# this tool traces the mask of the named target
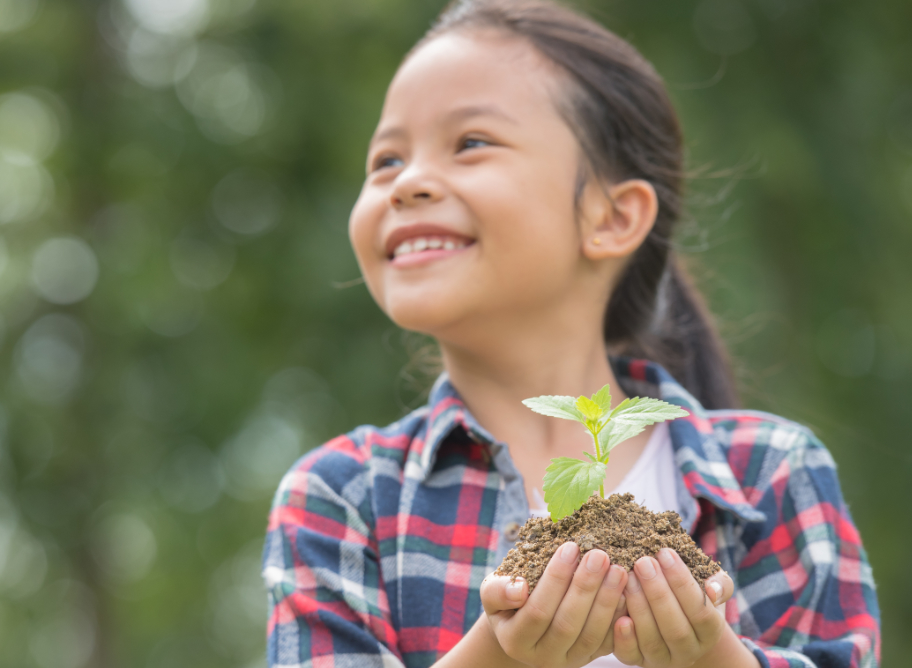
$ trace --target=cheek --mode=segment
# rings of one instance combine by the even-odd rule
[[[349,239],[368,289],[377,301],[382,303],[380,297],[377,292],[381,286],[377,276],[381,270],[382,259],[378,254],[378,240],[384,211],[380,201],[369,193],[362,193],[352,210],[349,220],[348,231]]]
[[[494,262],[493,267],[504,281],[529,280],[530,276],[543,276],[566,270],[565,265],[578,261],[580,241],[573,206],[573,183],[568,179],[555,178],[555,170],[527,169],[519,172],[492,174],[469,189],[472,208],[483,225],[484,250]]]

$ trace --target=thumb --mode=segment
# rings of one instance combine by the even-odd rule
[[[727,572],[720,571],[706,581],[706,592],[710,597],[714,606],[718,607],[721,606],[731,598],[734,592],[734,582]]]
[[[499,576],[491,574],[483,582],[480,589],[480,596],[485,613],[490,616],[502,611],[516,609],[522,606],[528,597],[528,585],[524,578],[518,577],[514,580],[508,576]]]

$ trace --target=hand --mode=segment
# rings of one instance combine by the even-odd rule
[[[720,607],[733,595],[734,585],[732,579],[723,571],[706,580],[705,594],[676,552],[666,547],[657,554],[658,559],[644,557],[638,560],[628,580],[625,591],[629,617],[620,618],[615,625],[614,655],[623,663],[648,668],[675,668],[692,665],[716,646],[727,626]]]
[[[514,584],[505,576],[487,578],[481,588],[481,597],[485,612],[498,642],[506,655],[529,666],[555,668],[577,668],[613,651],[614,645],[613,623],[624,613],[624,590],[628,575],[622,567],[610,565],[607,554],[601,550],[591,550],[579,561],[579,547],[571,541],[562,545],[555,553],[533,592],[529,596],[527,583],[518,577]]]

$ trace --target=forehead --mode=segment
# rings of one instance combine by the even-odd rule
[[[423,45],[404,62],[388,88],[378,131],[388,125],[410,124],[433,121],[455,107],[495,107],[520,120],[557,119],[557,112],[553,102],[559,87],[558,69],[524,40],[492,31],[447,33]]]

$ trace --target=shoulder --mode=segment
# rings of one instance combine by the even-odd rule
[[[764,489],[799,472],[824,471],[835,471],[836,464],[828,450],[810,428],[780,416],[762,411],[743,409],[707,410],[705,416],[714,438],[725,452],[729,465],[743,488]]]
[[[273,502],[273,506],[301,503],[302,497],[315,494],[338,496],[351,496],[346,491],[353,487],[362,488],[368,483],[363,478],[373,479],[377,474],[398,477],[408,459],[409,452],[426,427],[428,407],[422,407],[387,426],[361,425],[349,432],[338,436],[309,451],[298,459],[283,476]]]

